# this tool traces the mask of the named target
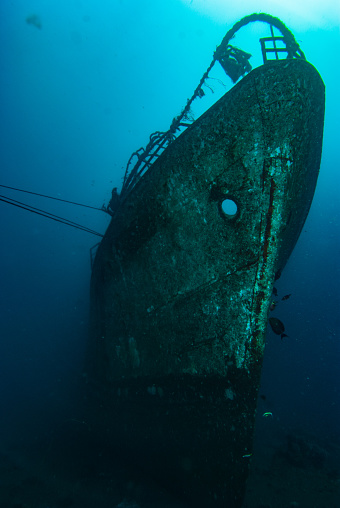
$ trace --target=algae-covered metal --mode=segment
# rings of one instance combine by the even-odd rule
[[[94,265],[91,286],[91,340],[92,376],[100,390],[106,428],[110,428],[112,439],[161,481],[167,485],[191,506],[239,507],[242,503],[248,466],[269,309],[274,281],[283,268],[298,238],[312,201],[320,165],[324,110],[324,85],[316,70],[303,59],[268,62],[248,74],[168,147],[126,197],[115,214],[99,247]],[[225,200],[231,200],[238,207],[233,214],[224,212]]]

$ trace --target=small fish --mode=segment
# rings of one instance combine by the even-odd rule
[[[273,416],[272,412],[266,412],[261,416],[266,417],[272,417]]]
[[[291,295],[292,294],[288,294],[284,296],[280,299],[283,300],[287,300]]]
[[[288,335],[284,333],[285,329],[284,325],[281,320],[277,319],[279,318],[272,317],[270,318],[269,319],[269,323],[274,333],[281,336],[281,341],[283,338],[284,337],[288,337]]]
[[[272,311],[274,310],[277,304],[277,303],[276,301],[272,301],[270,305],[269,310]]]
[[[274,286],[273,289],[273,293],[276,298],[278,296],[278,292],[276,288]]]
[[[26,23],[36,27],[36,28],[41,29],[42,29],[42,24],[40,19],[38,15],[33,14],[26,17]]]

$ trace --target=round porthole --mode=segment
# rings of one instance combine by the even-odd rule
[[[232,218],[236,216],[238,209],[237,203],[232,199],[228,198],[222,201],[221,206],[222,210],[224,213],[228,218]]]

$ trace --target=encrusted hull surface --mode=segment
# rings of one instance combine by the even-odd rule
[[[189,506],[241,507],[252,445],[252,436],[269,309],[275,276],[282,270],[299,236],[313,198],[321,157],[324,110],[324,84],[315,69],[304,60],[273,61],[252,71],[180,136],[159,158],[125,198],[110,224],[96,255],[91,282],[91,341],[89,352],[91,384],[101,403],[103,412],[95,418],[109,431],[111,443],[156,477]],[[237,212],[230,216],[223,211],[223,201],[231,199],[237,206]]]

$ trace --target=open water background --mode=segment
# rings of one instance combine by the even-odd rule
[[[322,467],[339,479],[339,465],[335,461],[340,445],[340,366],[339,227],[340,223],[339,100],[339,10],[334,2],[317,2],[304,11],[289,3],[284,7],[259,1],[214,12],[202,9],[202,2],[173,0],[118,1],[66,0],[55,1],[5,0],[0,5],[0,60],[1,64],[0,103],[0,184],[49,195],[98,207],[108,203],[112,187],[120,187],[126,163],[131,153],[147,143],[149,135],[156,130],[165,131],[192,94],[226,31],[242,16],[261,10],[279,16],[293,32],[307,58],[319,71],[326,85],[326,111],[323,154],[319,180],[311,210],[298,243],[277,285],[280,298],[291,292],[291,297],[278,305],[274,314],[284,322],[289,337],[282,341],[269,330],[263,373],[256,443],[261,450],[274,443],[283,449],[287,434],[299,436],[326,452],[328,461]],[[0,202],[1,247],[0,252],[0,453],[12,460],[14,456],[25,468],[25,450],[42,438],[51,444],[64,422],[77,420],[78,381],[81,376],[87,340],[90,270],[90,249],[100,238]],[[104,234],[110,218],[101,211],[90,210],[0,188],[1,194],[49,211]],[[253,54],[253,67],[261,63],[258,37],[270,35],[268,28],[258,23],[235,38],[235,44]],[[194,106],[196,118],[232,86],[217,65],[208,84],[215,90]],[[10,506],[8,498],[20,506],[62,506],[61,501],[34,501],[34,494],[26,494],[21,504],[8,494],[7,475],[0,492],[0,506]],[[26,21],[32,15],[37,15],[40,27]],[[269,421],[260,417],[266,410],[274,415]],[[119,492],[111,506],[118,504]]]

